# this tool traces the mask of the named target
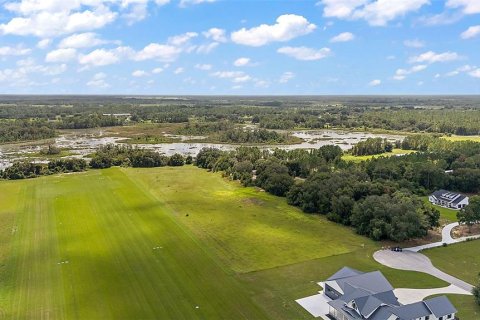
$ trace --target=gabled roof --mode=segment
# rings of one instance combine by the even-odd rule
[[[448,298],[444,296],[441,296],[430,299],[424,301],[424,302],[433,315],[438,318],[447,315],[452,314],[457,312],[456,308],[452,305]]]
[[[372,294],[390,291],[394,289],[382,273],[378,271],[373,272],[365,273],[354,276],[347,278],[343,278],[335,280],[343,291],[345,291],[345,284],[347,283],[351,286],[356,288],[360,288],[368,291]]]
[[[326,280],[329,281],[343,278],[355,276],[361,274],[363,274],[363,272],[357,270],[352,268],[346,267],[344,267],[338,271],[333,275]]]
[[[394,308],[391,308],[392,314],[394,314],[400,318],[403,319],[408,320],[420,318],[432,314],[425,304],[421,301],[422,302],[418,302]]]

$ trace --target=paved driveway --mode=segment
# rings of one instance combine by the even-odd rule
[[[322,319],[329,320],[326,316],[329,312],[329,306],[327,302],[332,300],[326,296],[322,293],[308,297],[296,300],[297,303],[299,304],[311,314],[316,318],[321,317]]]
[[[378,262],[384,265],[395,269],[415,271],[426,273],[436,277],[456,286],[469,292],[472,292],[473,286],[434,267],[429,258],[420,253],[406,250],[402,252],[396,252],[388,250],[382,250],[374,253],[374,259]]]
[[[398,299],[401,304],[409,304],[421,301],[430,296],[436,295],[449,294],[456,294],[471,295],[471,293],[454,285],[451,285],[443,288],[425,289],[413,289],[399,288],[394,290],[394,293]]]

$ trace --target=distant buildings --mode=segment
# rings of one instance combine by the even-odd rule
[[[394,289],[385,277],[379,271],[364,273],[354,269],[344,267],[325,281],[324,293],[331,301],[327,302],[329,306],[329,317],[338,320],[359,320],[363,319],[372,320],[444,320],[455,319],[456,310],[447,297],[442,296],[413,303],[404,305],[400,304],[392,289]]]
[[[458,210],[463,208],[469,204],[469,200],[468,196],[458,193],[448,191],[444,190],[437,190],[433,194],[429,196],[429,200],[432,204],[452,209]]]

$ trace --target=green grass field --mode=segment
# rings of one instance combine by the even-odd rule
[[[444,136],[443,138],[449,141],[457,142],[458,141],[469,141],[480,142],[480,136],[459,136],[454,135],[450,136]]]
[[[373,158],[382,157],[391,157],[389,156],[408,154],[416,152],[415,150],[411,150],[393,149],[393,151],[391,152],[374,155],[359,156],[355,156],[350,154],[346,154],[342,156],[343,161],[359,162],[368,160]]]
[[[394,286],[419,288],[445,286],[444,282],[425,274],[388,269],[374,262],[372,254],[380,245],[355,234],[349,229],[328,221],[324,217],[307,215],[286,204],[285,200],[227,181],[217,174],[188,166],[180,168],[137,169],[118,168],[12,182],[0,181],[0,318],[17,319],[154,319],[311,319],[310,315],[295,303],[295,299],[315,294],[320,288],[315,284],[345,265],[366,271],[381,269]]]
[[[475,240],[452,245],[445,247],[430,249],[422,252],[430,258],[435,266],[441,270],[457,277],[473,285],[477,284],[479,280],[480,266],[480,240]],[[480,318],[480,307],[474,303],[473,297],[449,295],[451,300],[460,311],[458,315],[461,319],[475,319]]]

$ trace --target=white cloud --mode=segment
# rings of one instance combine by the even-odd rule
[[[14,47],[8,46],[2,46],[4,47],[0,47],[0,56],[22,56],[27,55],[31,53],[31,49],[21,47],[21,46]]]
[[[46,55],[45,61],[48,62],[66,62],[74,60],[77,56],[77,52],[76,49],[71,48],[67,48],[65,49],[60,49],[54,50],[50,52]]]
[[[212,65],[208,64],[196,64],[195,67],[197,69],[205,71],[208,71],[212,69]]]
[[[235,83],[242,83],[247,82],[253,79],[248,75],[244,75],[242,76],[236,77],[231,80]]]
[[[370,81],[368,85],[371,86],[377,86],[381,84],[382,82],[382,81],[378,79],[374,79],[376,80],[372,80],[371,83]]]
[[[134,53],[132,49],[128,47],[119,47],[110,50],[104,49],[97,49],[85,55],[80,55],[79,59],[79,63],[84,65],[93,66],[104,66],[114,64],[118,62],[123,58],[131,57]]]
[[[90,32],[86,33],[74,34],[70,36],[63,39],[58,46],[61,48],[83,48],[94,47],[106,43],[106,41],[99,39],[96,33]]]
[[[263,24],[257,27],[249,29],[243,28],[232,33],[231,36],[232,41],[238,44],[257,47],[265,45],[272,42],[283,42],[288,41],[294,38],[308,34],[312,32],[316,29],[316,26],[308,21],[307,19],[302,16],[292,14],[288,14],[277,17],[276,24],[272,25]]]
[[[217,0],[181,0],[179,6],[182,7],[186,7],[190,5],[195,5],[205,3],[212,3],[216,1]]]
[[[458,68],[453,71],[446,73],[445,76],[450,77],[458,75],[458,74],[467,72],[471,71],[475,69],[476,68],[469,65],[465,65]]]
[[[153,74],[159,74],[163,72],[164,70],[163,68],[157,67],[159,68],[154,68],[152,71]]]
[[[422,41],[418,39],[413,39],[409,40],[405,40],[403,43],[406,47],[415,48],[421,48],[425,46],[425,43]]]
[[[407,14],[418,10],[423,6],[429,4],[431,0],[321,0],[318,4],[324,5],[324,17],[333,17],[341,19],[363,19],[371,25],[378,26],[384,26],[389,22]]]
[[[185,70],[184,68],[180,67],[174,70],[174,74],[178,75],[179,74],[183,73]]]
[[[480,78],[480,68],[478,68],[474,70],[470,72],[469,71],[469,75],[476,78]]]
[[[249,65],[251,60],[250,58],[242,57],[237,59],[236,59],[233,64],[237,67],[241,67]]]
[[[461,58],[456,52],[450,52],[450,51],[442,53],[436,53],[432,51],[428,51],[418,56],[411,57],[409,60],[410,63],[427,63],[446,62],[458,60]]]
[[[473,38],[480,35],[480,25],[476,25],[474,26],[470,26],[468,29],[461,33],[461,38],[464,39],[468,39]]]
[[[331,50],[328,48],[315,49],[306,47],[282,47],[277,50],[277,52],[294,58],[298,60],[308,61],[319,60],[327,57],[331,54]]]
[[[151,43],[144,48],[140,51],[135,54],[134,60],[138,61],[142,61],[146,60],[153,59],[164,62],[171,62],[175,60],[182,51],[181,49],[175,46],[155,43]]]
[[[106,82],[106,74],[104,73],[96,73],[88,83],[87,81],[87,86],[99,88],[107,88],[111,86]]]
[[[212,28],[202,33],[207,39],[211,39],[217,42],[227,42],[226,32],[224,29],[216,28]]]
[[[146,71],[142,70],[134,70],[136,71],[132,72],[132,76],[135,77],[143,77],[148,76],[148,73]]]
[[[446,4],[447,7],[452,8],[460,8],[464,14],[476,14],[480,13],[480,1],[476,0],[448,0]]]
[[[49,47],[51,45],[52,41],[53,40],[46,38],[48,39],[43,39],[39,41],[38,40],[37,47],[40,49],[45,49]]]
[[[240,71],[218,71],[211,74],[211,75],[218,78],[232,78],[241,77],[245,75],[245,73]]]
[[[279,80],[280,83],[287,83],[296,76],[295,75],[293,72],[284,72],[281,76]]]
[[[169,45],[178,46],[178,47],[186,44],[192,39],[197,37],[198,35],[198,33],[194,32],[189,32],[182,34],[171,37],[168,39],[168,43]]]
[[[31,35],[37,36],[42,38],[83,31],[99,29],[114,21],[118,15],[105,7],[100,7],[93,10],[87,10],[73,13],[66,11],[53,12],[43,11],[34,14],[30,16],[23,17],[15,17],[5,24],[0,24],[0,32],[4,34],[8,34],[24,36]]]
[[[218,47],[219,43],[217,42],[212,42],[212,43],[200,45],[194,48],[196,53],[203,54],[207,54],[211,52],[216,48]]]
[[[406,77],[408,75],[422,71],[426,69],[427,67],[427,65],[416,65],[409,69],[397,69],[395,74],[393,77],[394,80],[404,80]]]
[[[353,33],[347,32],[343,32],[334,37],[330,39],[330,42],[336,43],[334,42],[346,42],[354,40],[355,37]]]

